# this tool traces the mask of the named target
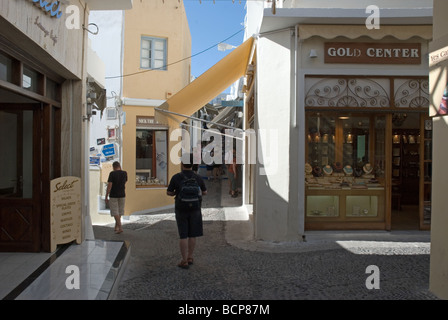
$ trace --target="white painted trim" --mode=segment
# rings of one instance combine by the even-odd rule
[[[149,99],[126,98],[125,99],[125,96],[122,100],[122,104],[125,106],[143,106],[154,107],[158,107],[161,105],[165,102],[165,100]]]

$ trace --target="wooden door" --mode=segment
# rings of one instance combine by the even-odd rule
[[[40,189],[41,183],[40,179],[41,155],[41,110],[40,104],[0,104],[0,225],[0,251],[7,251],[38,252],[41,248],[41,212]]]

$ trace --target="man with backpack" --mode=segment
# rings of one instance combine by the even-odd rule
[[[175,214],[180,240],[179,242],[182,259],[178,266],[187,270],[193,263],[193,255],[196,243],[196,237],[203,236],[202,211],[201,213],[202,196],[207,194],[207,190],[203,179],[192,170],[193,164],[193,157],[190,156],[189,163],[182,161],[181,166],[181,172],[174,175],[171,179],[167,189],[167,196],[175,196]]]

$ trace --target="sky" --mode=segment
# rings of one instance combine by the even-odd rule
[[[235,0],[236,1],[228,0],[211,0],[184,0],[185,7],[191,35],[192,41],[192,67],[191,75],[198,77],[232,51],[231,50],[219,51],[217,47],[217,43],[224,42],[234,46],[238,46],[243,42],[244,32],[244,19],[246,14],[245,1]],[[236,33],[238,34],[227,40],[224,40]],[[212,48],[203,53],[199,53],[211,47],[212,47]]]

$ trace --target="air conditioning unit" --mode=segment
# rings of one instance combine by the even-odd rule
[[[107,108],[106,111],[106,116],[107,120],[113,120],[117,119],[117,110],[114,108]]]

